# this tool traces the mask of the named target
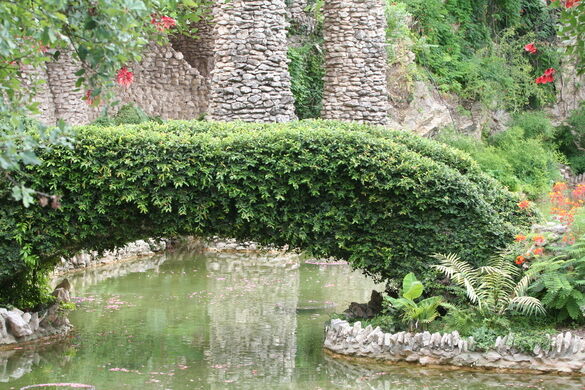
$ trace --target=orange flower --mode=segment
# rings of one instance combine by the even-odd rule
[[[526,238],[526,236],[521,234],[515,236],[515,241],[518,242],[524,241]]]
[[[567,190],[567,184],[563,182],[556,182],[553,187],[553,191],[556,192],[561,192]]]
[[[534,249],[532,253],[536,256],[542,255],[542,254],[544,250],[544,249],[540,247],[541,248],[538,248]]]
[[[530,206],[530,202],[527,200],[523,200],[517,204],[520,209],[525,209],[529,207]]]
[[[539,246],[543,244],[545,240],[543,236],[535,236],[533,239],[533,240],[537,246],[538,244]]]
[[[517,256],[515,262],[518,265],[522,265],[526,260],[524,256]]]

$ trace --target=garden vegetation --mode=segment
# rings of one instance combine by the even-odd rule
[[[3,182],[0,191],[0,302],[28,309],[47,300],[43,278],[61,258],[71,256],[83,249],[105,250],[139,238],[190,235],[215,235],[299,248],[315,256],[347,259],[356,267],[382,280],[399,279],[411,271],[425,280],[431,271],[428,252],[456,252],[477,264],[513,238],[518,226],[526,225],[531,219],[531,209],[518,209],[518,197],[484,174],[474,162],[462,153],[440,144],[411,134],[354,124],[319,121],[305,121],[288,124],[258,124],[170,121],[163,124],[153,123],[112,127],[88,126],[76,128],[74,148],[58,147],[37,151],[43,163],[29,167],[17,177],[32,187],[59,195],[61,203],[57,208],[34,206],[25,209],[9,197],[10,186]]]

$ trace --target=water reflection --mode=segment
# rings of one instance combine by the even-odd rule
[[[51,366],[55,364],[60,367],[67,366],[75,354],[75,348],[71,345],[70,341],[66,340],[59,343],[55,346],[47,349],[47,343],[25,346],[20,349],[6,350],[0,350],[0,383],[7,383],[20,378],[42,366],[44,367]]]
[[[517,375],[425,369],[417,367],[368,366],[330,358],[322,351],[323,325],[332,312],[344,310],[351,301],[366,302],[375,283],[343,266],[306,265],[298,256],[287,256],[213,253],[209,254],[173,253],[114,266],[88,270],[69,277],[78,298],[78,310],[70,317],[76,328],[76,337],[63,343],[0,354],[0,389],[15,389],[32,384],[58,382],[88,383],[99,389],[324,389],[473,389],[482,390],[503,387],[554,389],[583,389],[583,379],[549,376]]]
[[[479,390],[504,388],[553,390],[564,389],[582,389],[585,384],[585,378],[570,376],[523,374],[516,374],[480,371],[465,371],[442,368],[438,369],[404,365],[400,366],[377,364],[361,364],[325,355],[324,360],[325,369],[332,382],[337,388],[379,390],[410,390],[431,389],[456,390]]]
[[[299,293],[299,256],[258,255],[244,258],[240,255],[224,254],[207,258],[206,263],[209,279],[208,288],[211,293],[211,298],[207,307],[210,337],[208,353],[212,370],[209,377],[209,383],[239,383],[239,389],[253,388],[257,387],[256,379],[249,383],[245,379],[262,378],[262,382],[277,383],[288,383],[292,381],[295,366],[296,344],[296,311]]]

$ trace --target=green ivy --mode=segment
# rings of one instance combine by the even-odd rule
[[[428,252],[455,252],[477,264],[511,240],[516,231],[514,226],[529,223],[529,216],[517,207],[518,198],[485,175],[469,157],[444,145],[410,134],[356,124],[321,121],[303,121],[286,124],[259,124],[171,121],[163,124],[153,123],[107,127],[87,126],[76,128],[74,149],[61,147],[38,151],[43,163],[29,168],[23,177],[33,186],[62,196],[61,208],[33,207],[26,209],[9,197],[7,184],[0,189],[0,302],[18,305],[40,299],[42,285],[23,284],[32,274],[43,275],[63,257],[71,256],[82,249],[105,250],[140,238],[189,235],[215,235],[299,248],[315,256],[347,259],[358,269],[383,280],[400,279],[409,272],[415,272],[424,280],[430,276]]]

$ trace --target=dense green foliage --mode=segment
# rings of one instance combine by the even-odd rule
[[[324,57],[321,48],[320,40],[313,38],[304,43],[298,47],[291,47],[288,51],[288,58],[290,59],[289,70],[291,77],[291,90],[295,99],[295,113],[299,119],[318,118],[320,115],[322,103],[324,68]]]
[[[160,118],[149,117],[139,106],[129,103],[121,107],[114,116],[103,115],[96,119],[92,124],[98,126],[116,126],[126,124],[139,124],[151,121],[155,121],[159,123],[163,123]]]
[[[430,72],[429,76],[442,90],[456,93],[465,99],[480,100],[489,107],[518,111],[526,107],[539,107],[553,100],[554,94],[552,87],[535,85],[534,80],[545,69],[557,65],[558,60],[553,43],[556,33],[555,20],[549,8],[539,0],[505,0],[501,1],[475,0],[404,0],[396,5],[393,1],[388,7],[400,7],[402,2],[414,20],[415,43],[413,47],[417,62]],[[540,48],[537,56],[527,56],[523,48],[528,43],[534,43]]]
[[[585,322],[583,310],[585,306],[585,236],[582,236],[577,242],[567,248],[562,248],[559,255],[544,258],[531,264],[530,270],[540,274],[536,284],[532,288],[532,293],[540,297],[543,303],[555,318],[559,322],[570,320],[581,323]]]
[[[33,186],[62,195],[62,207],[56,210],[36,207],[24,209],[7,198],[8,187],[2,187],[0,197],[0,289],[3,301],[25,307],[37,302],[40,294],[22,286],[34,274],[41,275],[62,256],[70,256],[83,248],[106,249],[139,238],[193,234],[226,236],[300,248],[316,256],[345,258],[365,272],[386,279],[401,277],[410,271],[428,277],[428,251],[454,251],[480,262],[509,240],[515,231],[514,225],[527,222],[530,214],[516,207],[518,199],[482,173],[469,158],[438,143],[409,134],[355,124],[313,121],[271,125],[173,121],[163,124],[150,123],[117,127],[81,127],[77,129],[75,149],[60,148],[40,151],[44,164],[30,167],[27,173]]]
[[[553,183],[561,178],[558,169],[558,163],[561,158],[555,147],[552,137],[554,130],[549,121],[540,114],[536,113],[527,113],[516,118],[512,123],[513,127],[482,140],[450,131],[445,131],[440,134],[437,139],[453,147],[466,152],[481,166],[482,170],[505,185],[512,191],[519,191],[525,193],[529,198],[536,199],[548,191]]]
[[[556,138],[560,151],[567,156],[568,162],[574,172],[580,174],[585,172],[585,104],[581,104],[580,108],[572,112],[572,113],[566,122],[558,128]]]

